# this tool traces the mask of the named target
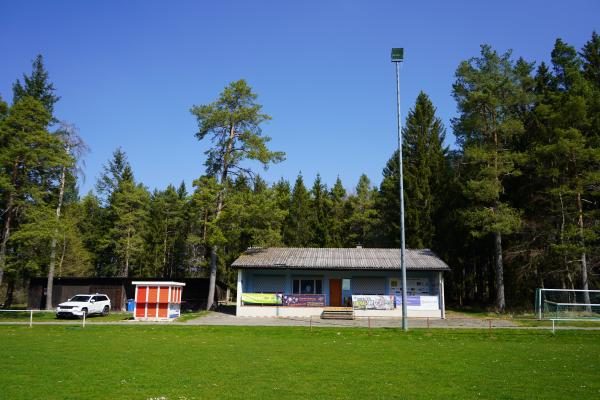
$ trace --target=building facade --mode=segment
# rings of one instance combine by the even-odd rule
[[[329,308],[351,308],[356,316],[393,317],[402,316],[402,287],[399,249],[341,248],[250,248],[231,265],[238,270],[236,315],[241,316],[284,317],[299,317],[318,316]],[[444,272],[451,269],[429,249],[406,249],[405,258],[407,270],[407,304],[409,317],[428,317],[445,318],[444,293]]]

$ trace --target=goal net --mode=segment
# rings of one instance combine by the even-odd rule
[[[536,290],[536,299],[535,306],[536,314],[539,319],[558,318],[563,318],[600,319],[600,290],[553,289],[540,288]]]

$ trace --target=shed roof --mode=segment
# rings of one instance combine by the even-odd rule
[[[271,247],[269,248],[250,248],[232,263],[232,267],[240,269],[310,269],[333,270],[400,270],[400,249],[364,248],[281,248]],[[449,271],[450,267],[432,251],[428,249],[406,249],[405,258],[407,270]]]

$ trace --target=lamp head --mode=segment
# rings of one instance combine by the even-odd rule
[[[403,60],[404,49],[402,48],[392,48],[391,53],[391,61],[394,62],[402,62]]]

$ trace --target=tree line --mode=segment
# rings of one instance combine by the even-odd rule
[[[5,307],[14,302],[14,295],[33,276],[46,276],[50,285],[54,276],[210,277],[212,289],[217,279],[232,286],[236,278],[229,264],[248,247],[273,246],[306,247],[399,247],[399,168],[397,151],[389,155],[378,187],[364,174],[349,192],[339,177],[330,188],[316,175],[308,185],[300,172],[294,182],[283,179],[269,184],[250,168],[255,160],[265,167],[285,160],[285,153],[272,149],[260,126],[272,117],[264,113],[251,87],[243,80],[230,83],[213,103],[194,106],[189,110],[198,123],[197,140],[211,142],[205,154],[205,169],[189,188],[183,183],[152,191],[136,179],[124,149],[117,148],[97,179],[95,190],[81,196],[78,190],[81,162],[87,150],[75,127],[55,117],[54,106],[59,98],[40,57],[36,57],[31,74],[14,83],[12,103],[0,100],[0,285]],[[457,66],[452,92],[459,112],[450,124],[457,141],[453,149],[446,145],[446,129],[429,97],[421,91],[409,112],[402,130],[403,139],[406,237],[408,248],[431,248],[453,268],[447,279],[447,303],[462,306],[494,307],[498,311],[530,307],[536,287],[598,288],[600,165],[600,38],[595,32],[579,51],[558,38],[548,64],[528,61],[483,45],[479,54]]]

